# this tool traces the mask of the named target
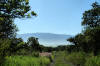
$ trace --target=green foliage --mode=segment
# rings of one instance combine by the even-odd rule
[[[9,50],[8,52],[9,47],[11,44],[11,40],[9,39],[0,39],[0,64],[4,61],[4,57],[7,55],[9,55]]]
[[[7,50],[11,52],[11,54],[9,55],[15,54],[18,50],[23,49],[25,44],[21,38],[15,38],[11,39],[11,44],[9,49]]]
[[[39,57],[39,52],[32,52],[31,56],[35,57]]]
[[[67,62],[65,58],[66,58],[66,52],[64,51],[60,51],[55,53],[54,65],[52,66],[74,66],[69,63],[68,64],[68,60]]]
[[[66,50],[68,53],[74,52],[77,51],[76,46],[74,45],[67,45]]]
[[[30,11],[29,0],[0,0],[0,57],[5,56],[6,56],[5,52],[8,53],[8,51],[11,55],[12,53],[10,52],[15,52],[18,48],[19,50],[19,45],[21,47],[23,43],[21,42],[20,44],[14,43],[13,42],[17,40],[9,41],[8,38],[11,40],[13,39],[11,38],[15,38],[16,33],[17,29],[15,24],[14,23],[14,19],[17,18],[22,18],[27,17],[28,12]],[[36,16],[36,13],[34,12],[32,12],[32,15]],[[3,60],[1,59],[0,59],[1,62]]]
[[[38,51],[43,52],[51,52],[55,49],[51,47],[46,47],[42,45],[39,44],[38,39],[38,38],[33,37],[29,37],[27,41],[27,45],[29,49],[30,52]]]
[[[77,66],[78,65],[84,66],[86,59],[85,61],[86,55],[84,52],[74,52],[66,56],[66,60]]]
[[[92,56],[94,57],[87,58],[85,65],[86,66],[100,66],[100,57],[98,56]]]
[[[0,38],[12,38],[16,36],[16,31],[18,31],[18,29],[17,29],[15,24],[14,23],[12,18],[0,17]]]
[[[32,37],[28,38],[28,39],[27,43],[30,48],[31,53],[33,51],[38,51],[39,49],[39,44],[38,39],[39,38]]]
[[[84,34],[89,36],[90,37],[90,41],[89,39],[88,44],[91,44],[90,49],[91,47],[93,51],[96,56],[100,50],[100,43],[99,45],[100,41],[100,27],[96,27],[92,29],[87,29],[84,33]]]
[[[84,27],[85,28],[82,33],[78,34],[74,37],[69,38],[68,41],[69,41],[73,44],[77,51],[94,52],[93,53],[95,54],[93,55],[98,55],[98,53],[100,50],[100,5],[96,2],[92,4],[92,9],[88,10],[83,13],[83,16],[82,20],[83,18],[82,24]],[[70,49],[72,49],[71,47]]]
[[[17,52],[16,51],[20,50],[21,49],[26,47],[28,45],[24,45],[26,44],[20,39],[14,38],[16,37],[16,33],[18,30],[15,24],[14,23],[14,19],[17,18],[22,18],[31,17],[33,14],[33,16],[37,16],[37,15],[33,10],[30,14],[29,11],[30,11],[29,0],[0,0],[0,64],[1,64],[5,56],[8,56],[13,54]],[[29,14],[31,15],[28,15]]]
[[[14,23],[14,19],[16,18],[20,18],[31,17],[32,14],[33,15],[36,16],[36,13],[33,11],[32,10],[31,15],[29,15],[28,15],[30,10],[29,1],[30,0],[1,0],[0,3],[0,38],[10,38],[15,37],[17,29],[15,24]]]
[[[37,14],[33,11],[32,10],[31,14],[37,16]]]
[[[30,54],[28,50],[24,48],[20,48],[22,49],[19,49],[13,54],[18,55],[25,55],[23,56],[28,55]]]
[[[91,9],[87,11],[86,10],[84,14],[83,12],[83,18],[82,25],[86,26],[87,27],[96,28],[94,27],[100,26],[100,5],[96,2],[92,4],[92,9]]]
[[[56,51],[62,51],[66,50],[66,47],[68,46],[64,45],[60,45],[54,48]]]
[[[0,2],[0,8],[1,6],[0,11],[0,16],[11,18],[21,18],[29,16],[28,15],[29,10],[30,12],[29,0],[3,0],[1,1]],[[36,13],[34,12],[32,12],[32,15],[36,16]]]
[[[55,58],[53,54],[51,56],[51,60],[55,60],[53,59]]]
[[[11,57],[6,57],[6,62],[5,60],[4,66],[48,66],[48,65],[50,62],[49,58],[45,57],[38,57],[24,56],[9,56]]]
[[[85,42],[87,42],[88,48],[89,46],[94,53],[94,55],[97,55],[100,50],[100,43],[99,45],[100,41],[100,4],[99,4],[96,2],[92,4],[92,9],[91,9],[87,11],[85,11],[85,13],[83,15],[83,20],[82,25],[86,27],[85,28],[84,33],[83,31],[85,38],[86,36],[85,40],[86,38]]]

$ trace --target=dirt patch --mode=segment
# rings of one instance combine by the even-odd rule
[[[39,53],[39,56],[47,56],[48,57],[52,55],[52,53],[47,52],[46,52]]]

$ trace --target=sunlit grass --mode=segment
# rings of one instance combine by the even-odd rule
[[[24,56],[9,56],[11,57],[6,57],[6,62],[5,60],[4,66],[48,66],[46,65],[50,64],[50,59],[46,57],[38,57]]]

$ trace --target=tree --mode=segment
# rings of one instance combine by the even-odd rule
[[[30,11],[29,0],[1,0],[0,3],[0,15],[1,17],[12,18],[20,18],[28,16],[26,17],[29,17],[32,13],[32,15],[36,16],[36,14],[33,10],[30,15],[28,12]]]
[[[83,14],[83,18],[81,19],[83,19],[82,24],[84,26],[94,28],[98,26],[100,26],[100,5],[96,2],[92,4],[92,9],[89,10],[84,12]]]
[[[17,18],[22,18],[29,17],[27,18],[31,17],[31,15],[37,16],[37,14],[33,11],[32,10],[30,14],[29,12],[30,10],[29,1],[30,0],[0,0],[0,29],[1,27],[0,32],[0,37],[3,38],[8,38],[13,36],[13,38],[16,33],[17,29],[16,30],[16,25],[14,23],[14,19]]]
[[[12,18],[8,18],[0,17],[0,38],[12,38],[16,36],[16,33],[18,29],[17,30],[16,26],[13,21]]]
[[[86,44],[85,40],[85,36],[84,35],[80,33],[81,34],[78,34],[74,37],[69,38],[67,41],[69,41],[73,44],[77,51],[84,50],[85,44]]]
[[[83,27],[84,25],[84,29],[85,28],[81,34],[79,34],[72,38],[70,38],[67,40],[71,42],[77,47],[79,48],[76,48],[80,50],[81,49],[86,52],[88,52],[93,51],[94,55],[98,55],[97,54],[100,50],[100,5],[96,2],[92,4],[92,9],[89,10],[84,12],[83,14],[83,18],[81,19],[83,19],[82,24]]]
[[[94,53],[94,55],[98,55],[97,54],[100,50],[100,34],[99,36],[100,32],[100,5],[96,2],[92,4],[92,9],[91,9],[87,11],[85,11],[85,13],[83,15],[83,19],[82,24],[85,28],[84,33],[85,35],[90,37],[89,41],[90,39],[90,41],[87,42],[92,44],[89,46],[93,48],[92,49]]]
[[[89,48],[90,46],[93,51],[95,56],[96,55],[97,55],[100,50],[100,27],[96,27],[93,29],[88,29],[83,33],[86,35],[90,37],[88,43],[89,45],[90,43]]]
[[[16,25],[14,23],[14,19],[17,18],[30,18],[33,14],[33,16],[37,16],[37,14],[33,11],[32,10],[30,14],[29,12],[30,10],[29,1],[30,0],[0,0],[0,37],[1,41],[0,42],[0,49],[4,48],[3,49],[5,50],[0,50],[0,53],[4,51],[8,51],[6,53],[9,51],[7,49],[11,47],[11,44],[12,45],[10,41],[13,39],[11,38],[15,38],[16,30],[17,32]],[[0,54],[0,58],[3,57],[5,57],[3,56],[7,54],[4,53],[2,54]],[[5,40],[6,41],[9,40],[7,44],[7,41],[5,44]],[[9,44],[10,46],[8,46]],[[1,58],[0,60],[2,60]]]
[[[69,53],[77,51],[76,46],[74,45],[67,45],[66,49],[68,53],[69,51]]]
[[[31,53],[33,51],[38,51],[39,49],[39,45],[38,38],[33,37],[29,37],[31,38],[28,38],[27,44],[29,45],[27,46],[30,46]]]
[[[16,51],[20,50],[20,49],[24,48],[25,44],[23,40],[20,38],[15,38],[11,39],[11,44],[9,50],[11,53],[10,55],[16,53]]]

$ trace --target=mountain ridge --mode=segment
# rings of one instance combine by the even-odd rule
[[[67,40],[69,37],[73,37],[70,35],[61,34],[47,33],[27,33],[25,34],[19,34],[18,33],[17,38],[21,38],[26,42],[29,37],[34,37],[39,38],[39,43],[45,46],[54,46],[63,45],[67,45],[68,44]]]

